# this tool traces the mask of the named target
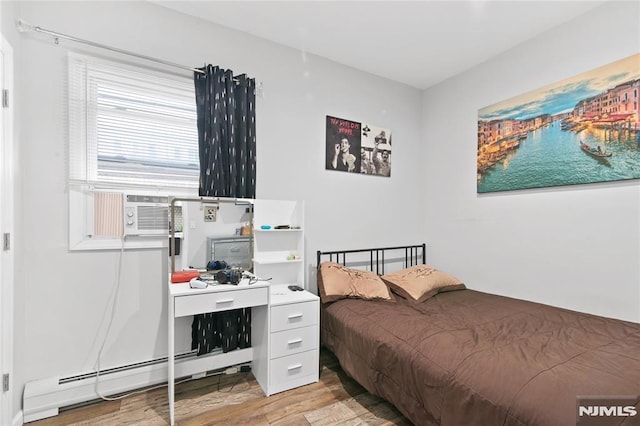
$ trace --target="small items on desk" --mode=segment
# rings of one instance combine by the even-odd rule
[[[207,263],[206,270],[208,271],[221,270],[229,268],[229,266],[226,261],[222,260],[211,260]]]
[[[297,285],[289,285],[288,288],[291,291],[303,291],[305,290],[301,287]]]
[[[229,284],[238,285],[243,275],[243,270],[239,268],[228,268],[217,272],[215,276],[217,282],[221,284]]]
[[[171,274],[171,282],[174,283],[189,282],[191,279],[200,277],[200,271],[193,269],[190,270],[176,271]]]
[[[198,278],[192,278],[189,282],[190,287],[193,288],[197,288],[202,289],[207,288],[208,284],[206,281],[201,280]]]

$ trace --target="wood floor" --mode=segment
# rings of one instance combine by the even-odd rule
[[[343,372],[333,354],[323,347],[320,356],[321,371],[319,382],[274,395],[266,398],[251,372],[212,376],[176,385],[175,423],[181,426],[228,425],[396,425],[412,425],[392,405],[370,394]],[[30,426],[87,425],[168,425],[168,407],[166,386],[114,401],[104,401],[63,411],[58,416],[29,423]]]

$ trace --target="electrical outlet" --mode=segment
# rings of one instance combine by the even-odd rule
[[[204,221],[207,222],[215,222],[217,218],[217,206],[205,206],[203,210],[204,212]]]

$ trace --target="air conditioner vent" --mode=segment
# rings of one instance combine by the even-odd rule
[[[168,196],[140,195],[126,194],[126,202],[135,203],[149,203],[168,204]]]
[[[168,231],[168,208],[164,206],[150,206],[140,205],[138,208],[138,228],[140,231],[151,230],[158,230],[160,229]]]

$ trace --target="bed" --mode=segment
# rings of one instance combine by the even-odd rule
[[[425,264],[425,245],[358,250],[317,252],[318,274],[318,291],[321,298],[321,343],[336,355],[343,370],[370,392],[391,402],[416,425],[507,425],[640,424],[640,324],[596,316],[472,290],[451,275]],[[421,290],[430,294],[424,298],[417,297],[411,283],[407,287],[398,277],[413,279],[416,271],[444,274],[447,286]],[[384,272],[389,259],[402,262],[398,271]],[[386,286],[388,298],[379,296],[384,292],[376,278]]]

